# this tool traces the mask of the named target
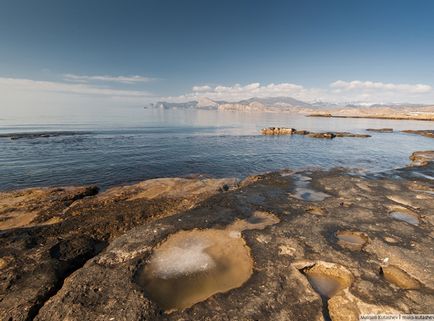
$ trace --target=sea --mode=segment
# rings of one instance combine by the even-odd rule
[[[56,137],[26,137],[19,139],[0,137],[0,191],[31,187],[60,186],[95,184],[103,189],[122,184],[131,184],[147,179],[163,177],[235,177],[241,179],[247,176],[284,169],[327,168],[344,167],[367,173],[374,173],[406,166],[411,153],[418,150],[434,150],[434,139],[400,132],[406,129],[434,129],[434,122],[394,120],[323,118],[306,117],[298,114],[262,112],[242,112],[203,110],[130,108],[116,114],[102,115],[90,118],[41,117],[27,118],[0,118],[0,135],[22,133],[63,131]],[[259,129],[270,126],[287,127],[312,131],[347,131],[355,133],[367,133],[366,128],[394,128],[394,133],[380,133],[370,132],[371,138],[352,138],[318,139],[301,136],[262,136]]]

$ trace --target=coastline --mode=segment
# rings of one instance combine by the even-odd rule
[[[373,119],[394,120],[406,120],[427,121],[434,121],[434,116],[424,117],[406,116],[402,115],[398,116],[374,115],[344,115],[322,114],[309,114],[305,116],[308,117],[312,117],[333,118],[343,118],[364,119]]]
[[[220,320],[222,316],[230,318],[272,320],[283,313],[293,320],[318,320],[331,314],[334,319],[356,320],[360,313],[375,312],[429,313],[434,301],[434,282],[430,276],[434,274],[434,261],[431,254],[434,218],[433,154],[427,151],[412,154],[413,166],[368,176],[355,175],[345,169],[292,171],[288,170],[249,177],[241,181],[230,179],[155,179],[128,186],[115,187],[101,193],[94,187],[28,189],[2,193],[1,213],[3,225],[11,218],[16,224],[1,230],[1,272],[4,283],[0,305],[1,319],[28,320],[90,319],[97,318],[170,320],[181,319],[199,319]],[[244,240],[254,262],[254,272],[244,284],[228,292],[217,294],[186,309],[163,313],[136,281],[136,274],[150,258],[157,245],[181,230],[223,229],[237,221],[262,222],[255,217],[257,212],[278,217],[270,226],[248,230],[236,235]],[[344,280],[341,291],[326,300],[310,284],[307,276],[313,267],[322,276]],[[358,236],[364,240],[360,245],[349,242]],[[350,238],[338,239],[339,233],[346,233]],[[168,267],[176,267],[178,263],[168,261]]]

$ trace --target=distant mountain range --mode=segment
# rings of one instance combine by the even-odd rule
[[[235,102],[223,101],[217,101],[203,97],[192,101],[179,103],[160,101],[150,105],[151,108],[172,109],[197,109],[218,110],[241,111],[258,111],[281,112],[293,112],[307,114],[320,112],[346,115],[350,114],[371,113],[383,114],[400,112],[401,113],[412,113],[416,112],[429,113],[434,113],[434,106],[404,103],[402,104],[371,104],[352,102],[339,104],[326,102],[316,102],[310,103],[302,101],[289,97],[252,98]]]

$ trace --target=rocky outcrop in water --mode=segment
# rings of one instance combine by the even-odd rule
[[[293,128],[277,127],[268,127],[270,128],[265,128],[260,131],[264,135],[300,135],[309,137],[314,138],[319,138],[332,139],[336,137],[342,137],[363,138],[367,138],[372,136],[365,134],[358,134],[346,132],[319,132],[321,133],[306,131],[308,130],[297,130]]]
[[[3,226],[0,242],[1,255],[0,264],[0,320],[174,320],[358,320],[359,315],[366,313],[431,313],[434,302],[434,260],[432,253],[434,218],[434,163],[428,162],[422,166],[405,168],[381,174],[361,176],[343,169],[326,171],[284,171],[255,176],[238,183],[233,180],[171,179],[150,180],[130,186],[116,187],[101,193],[84,188],[52,189],[35,189],[2,193],[1,219],[3,223],[32,211],[37,212],[27,224]],[[228,287],[215,287],[206,276],[211,273],[218,279],[232,280]],[[392,214],[401,211],[418,219],[415,225]],[[183,296],[176,298],[176,287],[184,284]],[[222,268],[226,265],[237,264],[240,269]]]
[[[92,132],[76,131],[48,131],[46,132],[32,132],[20,133],[4,134],[0,134],[0,138],[8,138],[12,140],[25,139],[29,139],[46,138],[64,136],[69,136],[84,135],[89,134]]]
[[[270,128],[265,128],[261,130],[261,133],[264,135],[291,135],[295,133],[296,131],[296,130],[292,128],[276,127],[268,127]]]
[[[415,134],[420,135],[425,137],[434,138],[434,130],[403,130],[402,132],[411,134]]]
[[[385,133],[391,133],[393,132],[393,128],[370,128],[368,129],[365,130],[372,132]]]
[[[434,151],[418,151],[411,154],[410,159],[411,160],[413,165],[421,166],[426,165],[430,162],[433,162],[434,160]]]

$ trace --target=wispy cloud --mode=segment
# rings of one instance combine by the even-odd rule
[[[357,90],[376,91],[391,91],[403,93],[420,94],[428,93],[432,91],[432,87],[430,85],[422,84],[399,84],[378,82],[368,81],[358,81],[360,80],[346,81],[339,80],[330,84],[330,87],[338,90],[351,91]]]
[[[20,78],[8,78],[0,77],[0,89],[10,89],[22,91],[61,93],[84,95],[91,95],[109,97],[139,98],[144,98],[152,95],[148,92],[144,91],[117,89],[104,87],[99,87],[87,84],[76,84],[60,82],[43,81]]]
[[[137,75],[125,76],[100,75],[84,75],[68,74],[63,75],[65,81],[82,82],[82,83],[95,82],[110,82],[126,84],[131,84],[149,82],[154,80],[154,78],[146,77]]]

